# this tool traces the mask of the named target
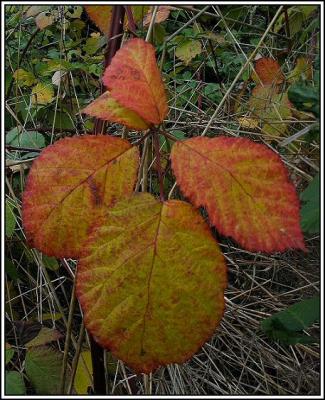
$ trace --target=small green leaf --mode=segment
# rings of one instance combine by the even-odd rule
[[[22,395],[26,394],[26,390],[24,381],[22,376],[19,372],[15,371],[6,371],[5,382],[5,389],[6,395]]]
[[[300,196],[302,201],[306,203],[301,207],[301,224],[303,231],[311,234],[315,233],[319,233],[320,223],[320,177],[318,173],[310,183],[303,193]]]
[[[55,271],[59,269],[59,265],[57,259],[55,257],[51,257],[44,255],[43,254],[42,259],[43,263],[45,267],[53,271]]]
[[[9,363],[13,356],[15,352],[15,351],[11,346],[10,348],[6,348],[5,353],[5,364],[7,365]]]
[[[8,258],[6,256],[5,261],[5,270],[6,274],[8,274],[11,280],[16,281],[18,277],[18,273],[16,267],[12,261]]]
[[[30,347],[26,353],[25,364],[25,371],[37,394],[44,394],[48,395],[53,394],[59,394],[60,376],[62,361],[62,354],[46,346]]]
[[[15,216],[13,211],[14,207],[12,204],[6,201],[5,216],[5,222],[6,220],[5,229],[5,233],[7,237],[11,237],[13,235],[16,224],[16,221]]]
[[[6,144],[9,145],[25,148],[32,148],[39,149],[45,147],[45,140],[44,136],[40,133],[36,131],[20,132],[18,128],[16,127],[9,131],[6,135]]]
[[[320,319],[320,300],[319,296],[315,296],[312,298],[296,303],[284,310],[275,314],[261,322],[261,327],[268,337],[278,340],[285,344],[308,343],[315,342],[316,339],[303,334],[301,331],[311,326],[315,322]]]
[[[317,87],[300,82],[291,85],[288,90],[288,98],[294,105],[298,110],[303,111],[312,112],[318,119],[320,115],[320,109],[319,105],[320,101],[319,96],[319,88]]]

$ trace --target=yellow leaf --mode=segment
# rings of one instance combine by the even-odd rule
[[[42,105],[46,104],[51,103],[54,97],[54,91],[52,85],[42,83],[38,83],[37,85],[33,87],[32,92],[32,103]]]
[[[226,270],[223,256],[207,225],[198,211],[191,205],[182,201],[172,200],[161,203],[148,193],[141,193],[118,203],[103,218],[91,234],[78,265],[77,280],[77,294],[83,309],[86,327],[94,336],[97,342],[106,348],[110,349],[113,355],[127,363],[136,372],[148,373],[161,365],[185,362],[209,339],[214,332],[223,314],[224,306],[224,290],[226,283]]]
[[[74,383],[75,390],[77,394],[88,394],[88,387],[92,385],[92,375],[93,371],[92,367],[91,352],[89,351],[83,351],[80,355],[77,367],[76,372]]]
[[[18,85],[23,86],[32,86],[36,81],[36,79],[33,73],[20,68],[21,69],[17,69],[14,73],[13,76],[16,81]]]
[[[287,79],[289,83],[292,83],[298,80],[302,77],[303,77],[308,80],[312,79],[312,66],[307,58],[303,57],[299,57],[296,61],[296,63],[295,67],[288,75]]]
[[[192,59],[196,56],[201,53],[202,49],[201,42],[197,40],[190,39],[183,42],[179,45],[177,46],[176,51],[175,53],[177,58],[181,59],[184,63],[186,65],[188,65]]]
[[[257,128],[259,124],[258,125],[258,120],[255,118],[244,117],[240,117],[239,119],[238,117],[238,121],[241,127],[249,129],[253,129]]]

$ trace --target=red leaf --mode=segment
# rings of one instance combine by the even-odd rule
[[[300,226],[299,203],[293,184],[289,182],[288,174],[279,156],[265,146],[244,138],[217,137],[212,139],[203,137],[198,137],[184,141],[178,142],[173,146],[171,156],[173,170],[182,191],[196,206],[202,206],[206,207],[211,221],[223,235],[230,236],[248,250],[269,252],[282,251],[291,248],[306,250]]]
[[[141,39],[136,38],[128,41],[115,55],[111,63],[107,68],[103,77],[103,82],[110,91],[113,98],[124,107],[135,112],[149,124],[160,124],[164,119],[167,114],[168,109],[165,91],[160,72],[157,66],[154,47],[150,44]]]
[[[284,76],[281,70],[279,63],[275,60],[271,58],[261,58],[256,61],[255,66],[255,70],[262,83],[267,85],[270,84],[279,84],[283,82],[284,80]]]

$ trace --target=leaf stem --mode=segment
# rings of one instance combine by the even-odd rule
[[[164,196],[164,192],[163,179],[164,179],[163,174],[161,163],[160,153],[158,132],[156,130],[153,134],[153,141],[156,159],[156,166],[158,174],[159,183],[160,199],[163,203],[165,200]]]

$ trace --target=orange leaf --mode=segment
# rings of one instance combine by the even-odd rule
[[[103,82],[110,91],[113,98],[124,107],[135,112],[149,124],[160,124],[164,119],[167,114],[168,109],[165,91],[160,72],[157,67],[154,47],[150,44],[141,39],[136,38],[128,41],[115,55],[111,63],[105,71],[103,78]]]
[[[173,146],[171,156],[173,170],[182,191],[196,206],[202,206],[206,207],[211,221],[223,235],[230,236],[246,249],[253,251],[275,252],[293,248],[305,250],[303,238],[299,222],[299,202],[293,184],[289,182],[288,174],[279,156],[265,146],[244,138],[217,137],[212,139],[203,137],[197,137],[184,141],[178,142]]]
[[[96,25],[101,31],[103,33],[107,35],[109,31],[110,23],[111,25],[112,10],[112,6],[108,6],[104,5],[103,6],[93,5],[84,5],[85,9],[87,13],[90,18]]]
[[[88,234],[88,228],[101,215],[107,212],[107,208],[122,198],[131,195],[135,183],[139,159],[138,149],[122,139],[108,136],[77,136],[70,138],[65,138],[46,148],[33,164],[29,174],[23,198],[23,223],[27,238],[32,246],[36,247],[47,255],[59,257],[78,257],[84,241]]]
[[[159,6],[156,14],[155,21],[156,24],[163,22],[168,18],[171,10],[171,7],[169,6]],[[143,26],[146,27],[150,25],[152,19],[153,11],[154,7],[150,7],[150,10],[146,15],[143,20]]]
[[[100,29],[103,34],[108,35],[109,33],[112,16],[112,6],[108,6],[104,5],[104,6],[89,5],[85,7],[86,11],[89,17],[96,25]],[[137,23],[142,20],[143,17],[146,13],[150,6],[145,6],[131,6],[131,10],[133,15],[134,22]],[[128,18],[125,14],[125,20],[124,27],[126,28],[128,25]]]
[[[119,202],[114,208],[110,209],[102,222],[91,233],[78,266],[77,279],[77,294],[84,313],[86,327],[92,334],[97,342],[125,362],[138,373],[148,373],[161,365],[184,362],[192,356],[214,332],[223,314],[224,306],[224,290],[226,283],[226,270],[223,256],[208,227],[198,212],[189,203],[173,200],[162,203],[147,193],[140,193],[128,200]]]
[[[149,128],[149,125],[140,117],[134,112],[125,108],[118,103],[111,95],[107,90],[106,92],[96,99],[85,108],[82,112],[87,114],[101,119],[119,123],[127,126],[132,129],[141,130],[145,130]]]
[[[277,61],[271,58],[261,58],[256,61],[255,65],[255,69],[256,73],[263,84],[281,84],[284,80],[284,76],[281,70],[280,66]],[[258,79],[257,78],[257,83],[260,83]],[[255,81],[254,77],[253,75],[253,78]]]

